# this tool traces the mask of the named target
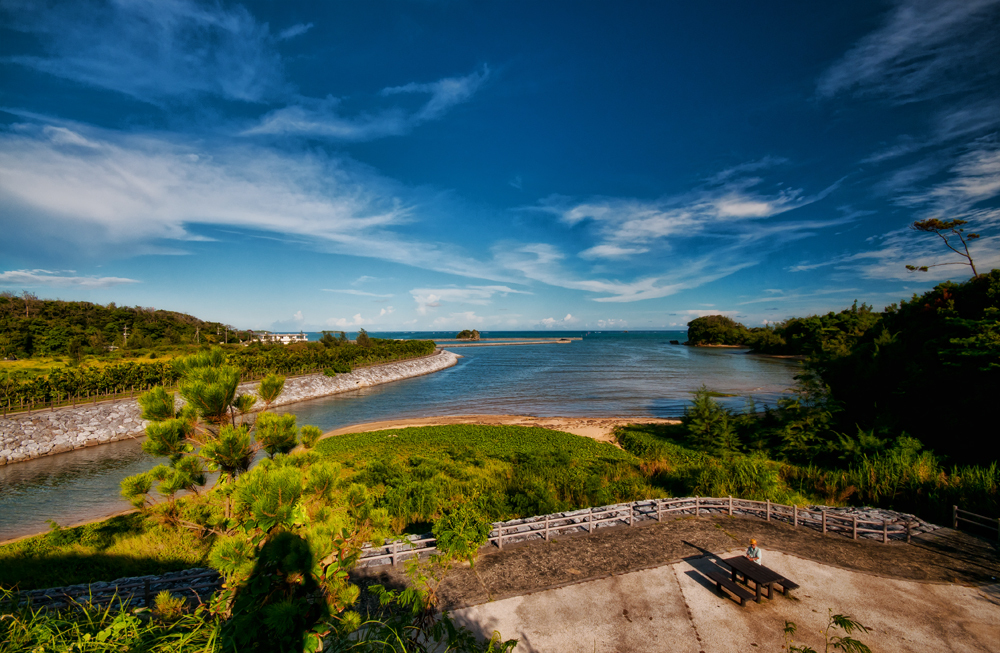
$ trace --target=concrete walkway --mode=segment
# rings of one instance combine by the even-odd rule
[[[797,642],[821,651],[825,648],[819,631],[827,626],[828,610],[850,616],[869,627],[869,634],[854,634],[874,651],[925,651],[996,652],[1000,636],[1000,585],[978,587],[888,579],[824,565],[783,553],[767,551],[765,564],[802,585],[790,599],[776,592],[775,599],[740,606],[727,596],[722,598],[703,573],[713,568],[722,569],[713,555],[655,568],[478,605],[452,612],[458,621],[487,637],[496,629],[506,638],[519,638],[518,652],[675,652],[781,651],[785,620],[798,624]],[[721,557],[742,553],[734,549]]]

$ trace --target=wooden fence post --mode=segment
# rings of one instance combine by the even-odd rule
[[[957,505],[953,505],[953,529],[958,529],[958,509]]]
[[[696,508],[696,517],[700,516],[700,499],[697,495],[695,498]]]
[[[550,541],[550,516],[546,514],[545,519],[545,541]]]
[[[852,539],[857,540],[857,516],[852,516],[852,530],[853,532]]]
[[[766,521],[770,523],[771,517],[771,504],[770,499],[766,500]]]
[[[396,567],[397,563],[397,558],[398,542],[394,540],[391,545],[391,556],[390,558],[392,566]]]
[[[502,523],[498,523],[498,547],[501,551],[502,549],[503,527]]]
[[[883,544],[889,543],[888,542],[888,536],[887,523],[886,519],[883,518]]]
[[[634,507],[635,509],[634,503],[630,503],[629,506],[629,520],[628,524],[630,527],[633,526],[634,521],[633,516],[634,518]]]
[[[733,499],[732,495],[728,495],[728,515],[731,516],[733,515]]]
[[[822,510],[822,534],[826,535],[827,529],[827,517],[826,510]]]
[[[798,525],[797,504],[793,504],[793,526],[797,527]]]
[[[907,543],[910,543],[911,539],[911,522],[908,518],[906,521],[906,538]]]
[[[656,498],[657,518],[657,522],[662,522],[662,500]]]
[[[592,506],[589,510],[588,516],[589,520],[589,532],[592,533],[594,532],[593,508]]]

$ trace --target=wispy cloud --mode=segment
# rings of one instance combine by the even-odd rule
[[[9,287],[33,287],[38,286],[57,287],[104,288],[125,284],[141,283],[134,279],[118,277],[72,276],[73,271],[53,271],[41,269],[32,269],[30,270],[15,270],[0,272],[0,286]]]
[[[282,63],[267,25],[258,23],[242,5],[224,9],[219,3],[201,4],[186,0],[138,0],[111,2],[5,2],[2,7],[8,27],[33,34],[46,52],[41,56],[13,56],[8,61],[66,79],[127,94],[141,100],[156,103],[212,95],[254,103],[287,92]]]
[[[426,314],[429,309],[440,307],[445,302],[474,304],[483,305],[489,304],[494,295],[506,296],[508,294],[532,294],[527,291],[517,290],[506,286],[494,285],[477,286],[434,288],[418,288],[410,291],[417,305],[417,311],[421,314]]]
[[[415,208],[428,200],[350,160],[313,151],[286,151],[243,142],[193,140],[176,133],[138,135],[100,130],[69,123],[50,124],[20,123],[0,132],[0,212],[4,212],[6,233],[37,240],[75,254],[128,255],[163,247],[164,241],[183,243],[204,238],[195,232],[198,225],[248,230],[272,235],[300,246],[334,253],[375,258],[475,278],[502,281],[511,277],[497,272],[491,264],[469,258],[453,245],[404,237],[394,229],[417,220]]]
[[[312,22],[305,24],[299,23],[291,26],[279,32],[277,38],[280,40],[288,40],[304,34],[314,27]]]
[[[924,207],[920,217],[946,218],[952,219],[962,216],[978,203],[1000,195],[1000,142],[991,138],[976,143],[970,151],[960,157],[951,170],[952,175],[949,180],[931,187],[925,191],[909,194],[899,199],[899,204]]]
[[[998,41],[995,34],[998,0],[904,0],[897,3],[880,28],[863,38],[819,79],[817,89],[820,96],[829,97],[846,92],[886,96],[898,101],[905,101],[929,94],[941,94],[980,82],[985,76],[995,74],[995,67],[990,63],[997,58]]]
[[[575,226],[586,222],[591,224],[601,243],[580,253],[583,258],[621,258],[643,253],[654,247],[669,246],[669,239],[688,238],[710,231],[714,234],[744,231],[747,222],[763,220],[807,205],[822,199],[834,189],[836,184],[813,196],[807,196],[802,189],[783,189],[770,193],[757,190],[763,180],[756,177],[738,178],[736,171],[727,171],[705,187],[689,193],[652,200],[624,198],[595,198],[581,202],[574,202],[566,198],[555,196],[543,201],[538,209],[555,214],[565,224]],[[763,163],[754,163],[752,169],[758,169]]]
[[[792,302],[796,300],[810,298],[840,294],[861,292],[861,288],[834,288],[830,289],[822,289],[813,291],[793,293],[783,293],[779,295],[772,294],[765,297],[758,298],[740,302],[736,305],[745,305],[761,303],[786,302]]]
[[[463,77],[445,78],[432,83],[420,84],[415,83],[383,89],[379,96],[388,97],[404,94],[428,95],[426,102],[413,112],[396,106],[356,116],[343,116],[340,111],[340,99],[332,96],[322,99],[300,98],[297,103],[268,113],[254,126],[244,131],[243,135],[299,135],[346,141],[363,141],[407,133],[419,124],[441,118],[451,108],[470,99],[489,76],[489,70],[486,66]]]
[[[381,298],[390,298],[394,296],[393,294],[381,294],[357,290],[355,289],[322,289],[323,292],[339,293],[344,294]]]
[[[650,200],[627,198],[593,198],[581,202],[554,195],[531,209],[555,215],[561,223],[593,237],[598,243],[579,252],[576,257],[589,261],[614,260],[619,274],[628,270],[656,268],[657,272],[633,274],[632,280],[599,278],[599,267],[588,274],[574,271],[573,262],[559,248],[547,243],[514,244],[506,243],[496,246],[494,256],[498,265],[545,284],[605,295],[592,300],[602,302],[628,302],[661,298],[720,279],[758,263],[767,252],[814,234],[823,229],[854,220],[853,214],[824,220],[776,220],[772,218],[823,199],[837,187],[836,183],[816,195],[807,195],[802,189],[782,188],[764,193],[762,179],[743,175],[784,163],[783,159],[766,158],[729,169],[712,177],[700,188],[687,193]]]
[[[917,138],[907,135],[900,136],[896,142],[879,149],[861,161],[863,163],[880,163],[926,149],[947,144],[953,141],[980,136],[996,129],[1000,124],[1000,101],[993,98],[963,103],[941,112],[932,120],[932,125],[927,134]]]

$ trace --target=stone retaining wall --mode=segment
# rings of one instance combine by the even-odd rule
[[[141,419],[141,411],[135,398],[8,416],[0,419],[0,465],[28,461],[39,457],[130,438],[141,437],[148,422]],[[379,365],[332,377],[316,374],[287,378],[284,390],[274,406],[279,406],[427,374],[455,365],[459,357],[451,352],[440,350],[429,356]],[[252,393],[256,383],[248,383],[240,385],[240,392]]]

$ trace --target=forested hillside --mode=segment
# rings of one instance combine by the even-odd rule
[[[105,306],[86,302],[39,299],[30,293],[18,295],[0,292],[0,358],[24,358],[59,355],[78,358],[84,355],[102,354],[111,346],[129,349],[140,349],[188,344],[210,344],[238,338],[231,327],[218,322],[207,322],[186,314],[145,307],[120,307],[112,303]],[[245,332],[239,335],[245,340],[248,336]]]
[[[1000,460],[1000,439],[988,413],[1000,391],[1000,268],[961,283],[948,282],[876,313],[867,305],[855,305],[838,313],[790,319],[771,327],[752,329],[721,316],[710,316],[690,322],[701,342],[748,345],[756,353],[807,355],[805,379],[812,401],[810,425],[799,429],[803,440],[814,439],[806,449],[815,454],[839,434],[852,437],[865,432],[872,443],[885,442],[902,435],[917,437],[923,445],[954,462],[971,463]]]

